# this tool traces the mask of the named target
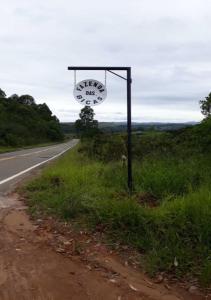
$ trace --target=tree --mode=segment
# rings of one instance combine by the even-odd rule
[[[207,97],[206,96],[204,100],[200,100],[200,106],[202,114],[205,115],[206,119],[207,118],[211,116],[211,93],[209,93],[209,95]]]
[[[9,146],[18,146],[34,144],[39,143],[44,143],[50,141],[62,141],[64,138],[64,136],[60,126],[59,120],[54,116],[49,108],[46,104],[36,104],[34,98],[29,95],[23,95],[19,97],[16,93],[7,98],[4,92],[0,89],[0,145]]]
[[[50,109],[49,108],[46,103],[42,103],[44,104],[38,104],[37,106],[39,113],[42,117],[43,119],[47,120],[51,120],[52,118],[52,113]]]
[[[8,98],[9,100],[18,101],[19,97],[17,94],[13,94],[9,97]]]
[[[75,127],[78,134],[82,137],[91,137],[97,133],[99,131],[98,126],[98,121],[93,119],[95,114],[94,111],[91,107],[87,106],[85,106],[81,111],[79,115],[80,119],[76,120],[75,123]]]
[[[0,98],[6,98],[6,94],[1,88],[0,91]]]
[[[35,101],[33,97],[29,95],[23,95],[19,97],[18,102],[22,104],[30,105],[35,104]]]
[[[81,110],[81,114],[80,112],[79,116],[85,125],[86,124],[91,124],[93,122],[94,118],[94,111],[91,107],[87,106],[86,106]]]

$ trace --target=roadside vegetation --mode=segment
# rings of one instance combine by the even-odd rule
[[[5,92],[0,89],[0,149],[4,150],[11,149],[15,149],[19,147],[44,143],[62,141],[64,138],[58,119],[54,116],[46,104],[36,104],[34,98],[29,95],[25,95],[19,96],[15,94],[9,97],[6,96]]]
[[[65,219],[82,219],[92,228],[103,228],[110,238],[136,248],[143,254],[145,268],[152,276],[159,272],[165,272],[178,277],[197,277],[202,285],[209,286],[211,282],[211,117],[209,113],[211,105],[206,110],[205,118],[199,125],[175,131],[167,132],[148,131],[141,135],[133,135],[134,181],[134,191],[130,197],[127,190],[127,170],[121,155],[126,155],[126,139],[124,135],[116,134],[112,135],[96,132],[96,126],[94,126],[94,134],[85,135],[83,129],[80,133],[82,141],[78,147],[68,153],[58,161],[44,170],[41,176],[28,184],[25,189],[32,212],[41,211],[56,215]]]

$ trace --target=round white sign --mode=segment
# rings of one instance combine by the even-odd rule
[[[93,106],[101,104],[105,99],[107,95],[107,90],[105,86],[100,82],[96,80],[92,79],[88,79],[80,82],[76,84],[76,85],[73,92],[75,99],[81,104],[87,106]]]

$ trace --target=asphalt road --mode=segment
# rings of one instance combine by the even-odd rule
[[[0,154],[0,194],[2,195],[9,192],[24,178],[28,176],[35,170],[39,168],[49,162],[57,158],[73,147],[77,144],[78,140],[75,139],[65,143],[49,146],[17,151],[8,153]]]

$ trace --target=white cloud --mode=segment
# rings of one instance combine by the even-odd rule
[[[0,41],[1,88],[8,94],[16,93],[21,94],[29,93],[35,97],[38,102],[46,102],[53,111],[61,120],[72,121],[76,118],[81,107],[75,102],[72,95],[73,83],[73,74],[67,71],[67,65],[109,65],[132,66],[133,84],[133,118],[137,121],[157,121],[198,120],[202,118],[199,109],[198,101],[206,96],[210,90],[210,84],[211,66],[210,62],[211,44],[211,0],[130,0],[103,1],[92,0],[88,1],[82,0],[43,0],[9,0],[1,4]],[[125,82],[109,74],[108,81],[108,99],[100,106],[95,109],[98,120],[124,120],[126,115],[126,95]],[[104,73],[80,72],[78,79],[89,77],[104,80]]]

